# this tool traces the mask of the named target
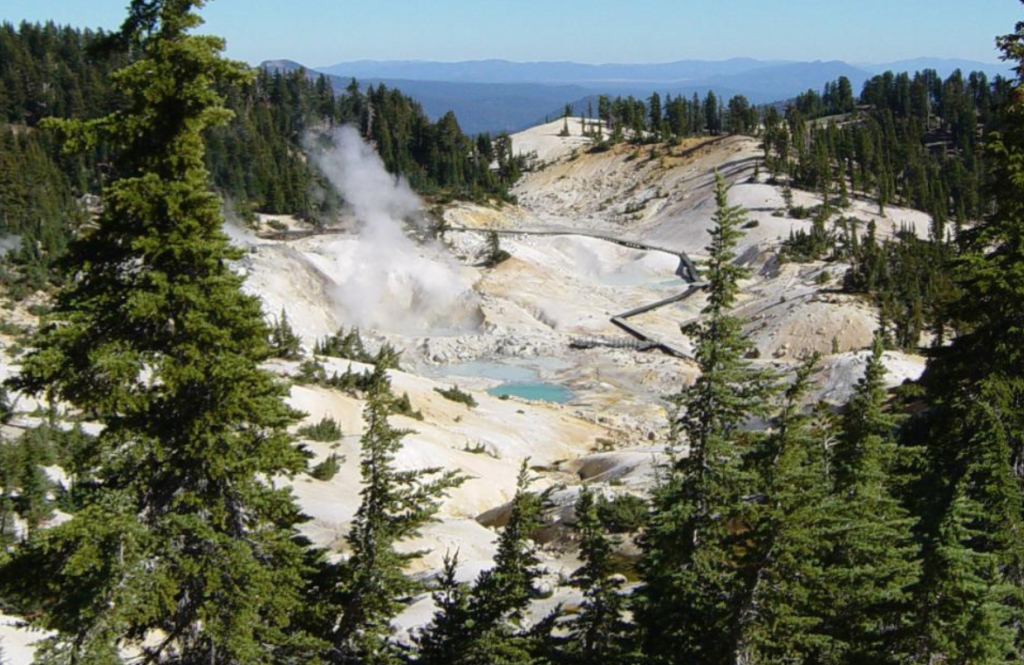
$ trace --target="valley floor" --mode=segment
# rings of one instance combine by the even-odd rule
[[[555,488],[542,540],[550,587],[576,565],[568,526],[573,520],[571,504],[583,480],[608,496],[647,492],[653,482],[655,466],[665,453],[667,420],[663,398],[696,378],[693,362],[661,353],[624,348],[573,348],[574,340],[628,341],[628,336],[611,322],[613,315],[678,294],[687,286],[676,274],[679,258],[667,252],[634,249],[590,236],[597,234],[638,241],[701,258],[715,206],[712,191],[716,171],[733,182],[729,200],[748,209],[749,223],[739,259],[754,275],[744,282],[740,310],[759,363],[787,372],[814,351],[825,355],[814,396],[844,402],[862,373],[877,320],[875,308],[857,297],[838,292],[844,265],[780,263],[775,252],[782,239],[810,222],[788,218],[780,189],[754,175],[760,148],[755,140],[739,137],[693,140],[672,148],[620,146],[588,154],[584,137],[558,137],[561,120],[512,137],[518,150],[536,151],[547,166],[527,174],[514,190],[519,203],[497,207],[455,203],[443,213],[450,227],[444,246],[423,248],[421,273],[387,274],[386,287],[370,305],[382,311],[398,303],[398,312],[416,312],[422,303],[437,303],[424,280],[435,264],[444,265],[446,283],[465,288],[424,326],[393,317],[362,331],[374,344],[388,340],[403,350],[403,371],[392,374],[397,394],[407,393],[424,420],[395,419],[411,430],[398,461],[405,468],[439,466],[464,472],[470,479],[447,500],[439,521],[405,549],[430,551],[413,569],[422,576],[436,574],[446,551],[460,550],[460,578],[470,579],[492,562],[495,534],[514,490],[516,470],[525,458],[541,479],[536,486]],[[338,295],[348,268],[337,261],[360,251],[357,238],[320,236],[277,242],[237,233],[236,241],[249,249],[239,268],[272,316],[284,311],[306,346],[353,323],[351,303]],[[294,386],[290,403],[307,414],[307,424],[330,416],[340,424],[344,437],[334,444],[304,441],[319,461],[334,453],[343,459],[339,473],[327,482],[304,475],[290,481],[309,520],[303,530],[317,543],[345,556],[344,538],[359,500],[359,440],[363,426],[360,400],[329,389]],[[692,346],[680,327],[699,318],[704,299],[700,295],[638,316],[634,323],[686,352]],[[926,233],[927,215],[891,207],[882,218],[871,201],[856,201],[844,214],[875,221],[883,234],[905,225]],[[481,267],[489,230],[559,231],[565,235],[504,235],[499,243],[512,257],[493,268]],[[27,662],[31,637],[0,616],[0,637],[11,665]],[[887,352],[890,383],[916,378],[923,369],[923,358]],[[565,394],[563,404],[490,395],[486,391],[508,385],[532,386],[525,394]],[[427,622],[432,602],[424,595],[399,619],[403,631]],[[0,379],[16,368],[13,338],[0,335]],[[435,391],[455,384],[474,393],[476,408],[449,401]],[[32,402],[22,401],[9,433],[31,425]],[[298,363],[278,361],[269,366],[284,378],[295,374]],[[570,591],[558,590],[548,604],[578,601]],[[796,205],[815,206],[816,196],[796,191]],[[328,370],[344,372],[349,361],[326,359]],[[634,557],[635,549],[627,538],[619,554]]]

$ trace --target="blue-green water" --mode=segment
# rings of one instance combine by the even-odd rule
[[[506,395],[513,396],[533,401],[542,401],[561,404],[570,402],[574,397],[573,392],[566,387],[547,383],[506,383],[487,390],[490,395],[500,397]]]

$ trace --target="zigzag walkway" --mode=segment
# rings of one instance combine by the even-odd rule
[[[692,359],[691,355],[629,323],[628,319],[686,300],[707,286],[706,282],[700,281],[695,265],[686,253],[619,237],[581,230],[570,230],[490,229],[463,227],[452,227],[450,231],[478,233],[495,233],[499,235],[538,236],[580,236],[592,238],[639,250],[672,254],[680,259],[676,274],[688,283],[688,288],[680,294],[615,315],[611,319],[611,323],[631,336],[633,340],[602,337],[575,337],[569,344],[574,348],[621,348],[642,351],[657,349],[670,356],[686,359]]]
[[[615,325],[642,343],[646,343],[670,356],[687,359],[692,359],[692,355],[686,353],[673,345],[661,340],[626,321],[631,318],[660,308],[669,305],[684,301],[708,286],[705,282],[694,282],[689,284],[686,291],[666,299],[637,308],[615,316],[611,319],[611,323]]]

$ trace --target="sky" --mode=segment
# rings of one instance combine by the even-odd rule
[[[451,61],[496,58],[518,61],[566,60],[594,63],[610,62],[629,63],[740,57],[794,60],[838,60],[880,63],[923,56],[960,58],[990,62],[999,61],[993,37],[1012,31],[1015,22],[1024,19],[1024,9],[1019,0],[215,0],[204,7],[205,31],[226,37],[230,57],[255,64],[268,59],[292,59],[314,68],[358,59]],[[49,20],[81,27],[115,28],[121,23],[128,0],[1,0],[0,21]]]

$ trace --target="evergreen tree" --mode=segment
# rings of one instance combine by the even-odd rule
[[[569,630],[567,652],[569,662],[587,665],[598,662],[612,664],[622,662],[627,648],[628,625],[624,619],[625,600],[622,594],[620,578],[613,576],[612,555],[612,543],[600,518],[597,501],[589,488],[583,487],[575,506],[576,524],[580,539],[580,558],[584,564],[572,574],[570,584],[582,592],[584,600],[573,619]]]
[[[27,446],[21,445],[16,458],[17,466],[15,470],[18,476],[18,495],[14,502],[15,509],[24,522],[26,539],[31,537],[42,524],[52,516],[53,508],[49,496],[53,484],[40,466],[40,461]]]
[[[241,293],[241,280],[227,264],[239,256],[220,229],[219,201],[208,191],[202,131],[229,118],[213,85],[245,82],[245,66],[221,58],[222,40],[189,34],[201,21],[193,11],[202,1],[133,1],[118,41],[130,47],[138,58],[111,78],[125,102],[119,113],[87,122],[51,122],[69,150],[105,144],[116,154],[97,229],[74,244],[68,259],[78,278],[57,295],[51,324],[38,333],[16,386],[31,394],[49,393],[102,422],[104,432],[88,444],[98,465],[89,501],[67,523],[39,533],[0,570],[0,594],[33,611],[33,624],[53,632],[37,653],[37,663],[114,663],[121,650],[133,650],[150,662],[233,664],[266,663],[303,648],[311,640],[289,622],[302,601],[303,548],[294,528],[301,518],[288,490],[276,488],[270,479],[302,470],[306,462],[286,433],[295,415],[282,401],[287,389],[258,366],[270,354],[258,299]]]
[[[484,263],[486,267],[493,268],[511,257],[511,253],[501,248],[500,239],[498,233],[494,231],[490,231],[487,235],[487,242],[486,255]]]
[[[651,132],[656,135],[660,134],[663,117],[661,98],[657,92],[653,92],[649,100],[649,120]]]
[[[718,134],[721,130],[718,99],[713,91],[709,91],[704,101],[703,105],[705,120],[705,126],[710,134]]]
[[[911,588],[920,577],[919,549],[911,537],[915,521],[894,496],[896,456],[895,421],[884,410],[885,396],[882,339],[876,338],[864,377],[859,383],[843,418],[840,438],[835,447],[835,486],[828,512],[833,521],[824,537],[830,547],[825,559],[825,590],[829,605],[823,631],[830,637],[827,662],[903,663],[914,650],[909,637],[913,610]]]
[[[2,563],[2,554],[13,542],[15,538],[15,521],[16,475],[11,445],[6,441],[2,430],[0,430],[0,563]]]
[[[520,626],[529,603],[536,594],[535,583],[540,573],[538,568],[539,560],[529,539],[531,534],[539,525],[539,514],[544,498],[529,493],[530,476],[524,460],[518,479],[509,519],[500,536],[494,566],[480,574],[470,591],[461,591],[454,581],[454,563],[441,592],[443,600],[432,622],[419,633],[417,640],[421,654],[419,662],[427,665],[538,665],[544,661],[539,656],[550,640],[550,624],[542,624],[539,630],[523,630]]]
[[[270,334],[270,344],[273,356],[279,358],[293,360],[301,358],[301,340],[291,327],[288,319],[286,310],[282,307],[280,315],[273,325]]]
[[[998,39],[1005,59],[1013,64],[1017,78],[1005,114],[1005,127],[986,147],[995,209],[974,227],[961,232],[962,253],[955,263],[955,277],[961,294],[949,305],[948,320],[957,321],[960,332],[948,346],[934,349],[922,380],[928,405],[909,435],[927,448],[928,472],[916,495],[920,514],[924,515],[925,573],[923,602],[933,620],[925,632],[935,638],[929,658],[946,661],[961,653],[961,662],[1002,662],[1024,658],[1024,408],[1024,293],[1024,197],[1024,96],[1024,21],[1013,34]],[[972,654],[985,639],[993,646],[1005,643],[1003,632],[1012,631],[1013,651],[968,661],[962,654]],[[944,608],[961,608],[980,623],[954,629]],[[954,572],[970,576],[972,584],[949,578]],[[959,593],[959,597],[939,596],[938,592]]]
[[[644,652],[654,663],[697,662],[712,664],[733,662],[740,637],[740,613],[752,580],[740,530],[751,517],[751,505],[743,499],[753,478],[744,463],[744,451],[756,450],[761,436],[741,429],[751,419],[768,415],[768,398],[776,391],[773,373],[753,368],[744,357],[750,344],[741,335],[742,321],[729,315],[745,270],[733,262],[744,219],[742,209],[728,205],[726,181],[719,175],[716,188],[717,209],[708,250],[708,301],[701,321],[688,327],[702,375],[675,399],[682,409],[673,429],[684,437],[689,454],[676,457],[666,479],[655,491],[652,521],[643,536],[642,584],[635,613],[642,635]]]
[[[751,538],[756,554],[757,577],[741,616],[741,638],[738,653],[739,663],[822,663],[822,655],[829,650],[830,642],[822,627],[830,602],[824,594],[826,544],[824,538],[828,522],[826,502],[830,493],[826,454],[820,443],[823,433],[817,430],[815,416],[804,411],[802,403],[810,387],[810,377],[817,363],[815,358],[799,368],[795,382],[787,389],[781,412],[775,422],[775,432],[769,437],[763,459],[765,498]]]
[[[971,544],[983,535],[976,527],[985,521],[980,506],[969,498],[964,488],[958,488],[937,533],[922,595],[929,601],[922,610],[921,634],[929,657],[940,656],[950,663],[1007,663],[1013,661],[1015,631],[1012,627],[1012,610],[1004,601],[1015,592],[1002,580],[996,555],[979,551]]]
[[[862,463],[865,455],[877,456],[883,472],[888,471],[894,465],[897,446],[894,437],[898,420],[886,411],[887,392],[884,384],[886,371],[883,361],[884,348],[880,338],[876,337],[862,377],[845,408],[841,421],[841,433],[834,457],[833,464],[838,485],[842,487],[848,486]]]
[[[401,450],[403,437],[409,432],[392,428],[388,418],[395,413],[396,399],[392,392],[388,372],[391,368],[389,350],[381,349],[366,392],[364,415],[366,430],[362,438],[361,476],[364,486],[361,493],[362,500],[347,538],[352,556],[343,569],[340,592],[341,618],[333,635],[334,650],[332,660],[342,663],[381,665],[401,663],[397,647],[391,640],[391,620],[401,611],[402,603],[419,586],[403,572],[407,564],[418,557],[419,553],[400,553],[394,548],[397,544],[417,536],[422,528],[433,520],[439,508],[439,501],[450,489],[459,485],[463,479],[456,473],[434,468],[412,471],[400,471],[395,468],[395,456]]]
[[[374,356],[367,351],[363,342],[359,329],[354,327],[347,333],[343,327],[336,334],[315,343],[313,354],[334,357],[370,364],[375,362]],[[394,369],[399,369],[397,353],[388,360]]]
[[[6,387],[2,384],[0,384],[0,425],[7,423],[13,415],[13,406],[11,403]]]
[[[446,554],[438,588],[432,595],[435,604],[437,608],[432,623],[425,627],[415,639],[418,655],[416,662],[424,664],[455,665],[465,662],[471,637],[470,627],[474,622],[469,610],[470,596],[470,589],[457,581],[458,555]]]

